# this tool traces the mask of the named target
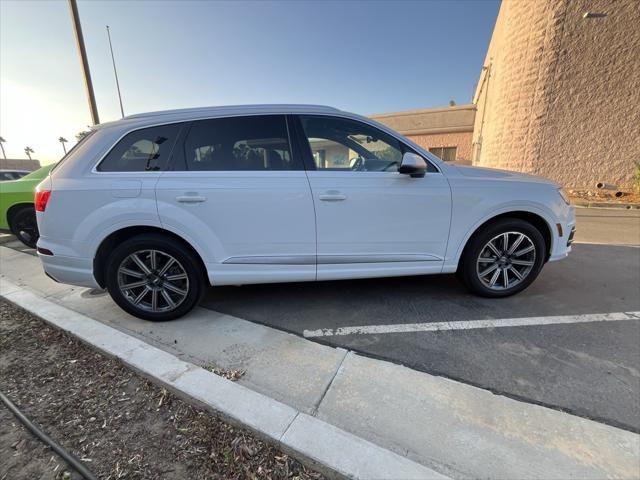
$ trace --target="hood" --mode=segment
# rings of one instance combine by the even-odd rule
[[[455,165],[456,170],[464,176],[467,177],[502,180],[523,181],[545,184],[553,186],[558,186],[555,182],[545,178],[533,175],[522,173],[505,170],[470,166]]]

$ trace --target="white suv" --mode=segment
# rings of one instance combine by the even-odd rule
[[[455,273],[472,292],[489,297],[503,297],[524,290],[535,278],[546,261],[564,258],[571,249],[575,220],[574,211],[556,184],[543,179],[504,171],[456,166],[444,162],[397,133],[369,119],[328,107],[295,105],[272,105],[189,109],[135,115],[97,126],[37,188],[36,206],[39,231],[38,252],[47,275],[60,282],[90,287],[106,287],[117,304],[132,315],[151,320],[169,320],[189,312],[198,302],[207,285],[306,281],[446,273]]]

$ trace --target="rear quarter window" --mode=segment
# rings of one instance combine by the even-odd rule
[[[171,124],[141,129],[129,133],[117,143],[100,163],[96,169],[101,172],[131,172],[162,171],[167,169],[170,156],[181,126],[180,124]]]

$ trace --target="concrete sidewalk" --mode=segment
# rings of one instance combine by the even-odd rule
[[[298,412],[309,424],[298,423],[291,432],[300,444],[324,433],[314,431],[312,420],[318,419],[340,432],[346,432],[442,474],[455,478],[640,478],[640,435],[554,410],[510,399],[464,384],[412,370],[408,368],[318,344],[288,333],[203,309],[177,321],[154,324],[125,315],[106,295],[92,295],[88,290],[56,284],[44,276],[37,258],[0,246],[0,277],[9,281],[0,283],[0,294],[11,300],[24,291],[83,314],[195,365],[245,369],[248,373],[238,382],[250,392],[256,392],[281,403]],[[395,478],[399,476],[380,470],[380,477]]]

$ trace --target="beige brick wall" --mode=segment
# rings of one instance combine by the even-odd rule
[[[438,134],[407,135],[407,137],[422,147],[428,149],[434,147],[457,147],[456,158],[456,163],[467,164],[471,164],[472,142],[472,132],[467,132],[448,133]]]
[[[474,104],[447,106],[406,111],[371,115],[372,118],[384,124],[402,134],[424,148],[443,147],[456,147],[456,163],[471,164],[472,140],[476,108]]]
[[[474,164],[529,172],[545,176],[571,187],[592,186],[598,180],[625,186],[630,185],[635,161],[640,161],[640,2],[635,0],[503,0],[474,101],[477,105],[473,138]],[[591,18],[584,18],[585,11],[602,14]]]

